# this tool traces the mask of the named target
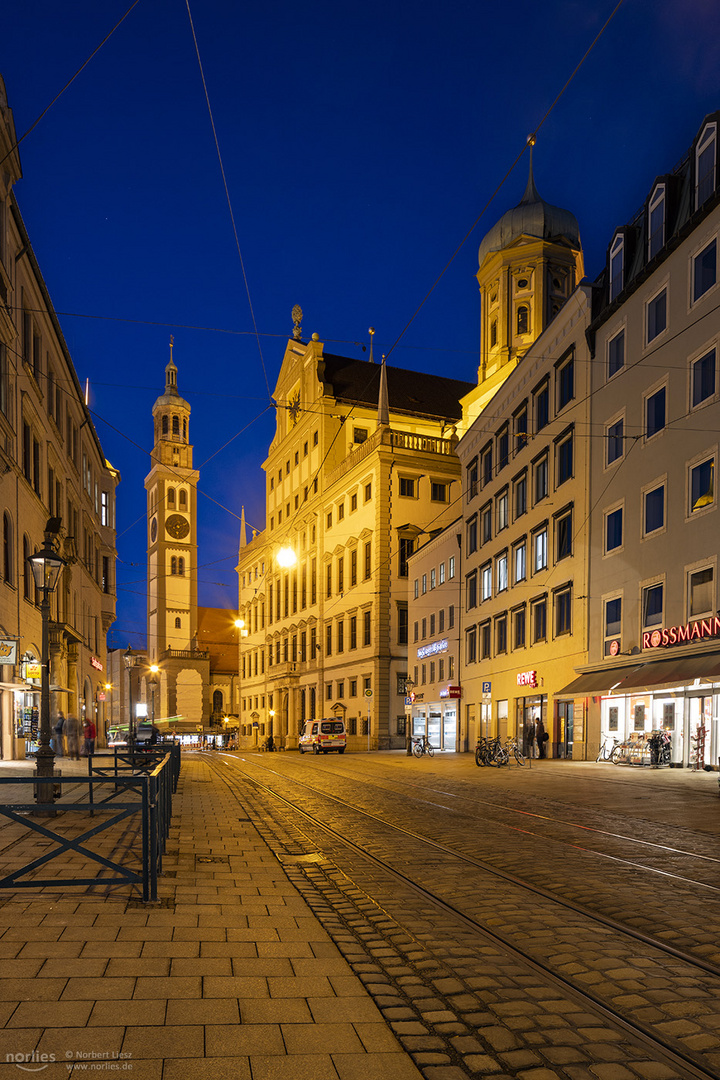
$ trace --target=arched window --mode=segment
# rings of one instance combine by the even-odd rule
[[[167,436],[168,432],[168,419],[167,415],[162,415],[162,434]]]
[[[180,432],[179,418],[177,415],[173,415],[172,420],[172,432],[173,436],[179,436]]]
[[[187,494],[184,489],[180,489],[179,494],[179,508],[182,510],[186,510],[187,506]]]
[[[167,503],[168,507],[175,507],[175,489],[171,487],[167,489]]]
[[[13,583],[13,571],[12,558],[13,554],[12,531],[12,524],[9,513],[5,512],[3,520],[3,575],[5,581],[11,584]]]
[[[529,333],[529,309],[527,305],[520,305],[517,309],[517,335],[523,335]]]
[[[177,575],[177,557],[172,555],[171,560],[171,575],[173,576]]]
[[[178,557],[178,575],[183,577],[185,570],[185,559],[182,557]]]
[[[181,629],[181,619],[180,617],[176,617],[175,622],[175,628],[177,629]]]
[[[213,693],[213,712],[223,712],[223,693],[219,690],[215,690]]]

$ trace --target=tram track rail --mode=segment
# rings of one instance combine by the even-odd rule
[[[318,814],[277,790],[277,780],[304,790],[313,799],[325,800],[377,826],[389,829],[402,840],[425,846],[443,858],[462,863],[517,889],[524,890],[620,936],[654,951],[698,974],[720,981],[720,967],[546,890],[475,858],[358,807],[347,800],[321,790],[294,776],[277,772],[268,765],[244,759],[242,777],[265,797],[274,800],[292,813],[300,816],[334,843],[370,862],[375,866],[464,927],[503,950],[576,1000],[588,1005],[605,1020],[652,1051],[684,1076],[717,1078],[718,1072],[705,1066],[701,1058],[674,1039],[662,1039],[654,1030],[621,1012],[601,997],[554,969],[550,965],[427,886],[326,822],[317,820]],[[227,772],[216,767],[216,772],[232,788],[232,781]]]

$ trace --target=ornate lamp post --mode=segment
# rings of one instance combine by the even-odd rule
[[[54,592],[65,561],[54,549],[60,523],[60,519],[51,519],[47,523],[43,547],[28,559],[37,589],[41,592],[42,637],[40,726],[39,745],[36,757],[36,776],[41,777],[53,777],[55,753],[50,743],[49,639],[50,593]],[[54,791],[52,783],[38,785],[37,801],[41,803],[50,803],[54,801]]]
[[[148,683],[151,691],[151,722],[154,726],[155,720],[155,695],[158,683],[157,676],[160,670],[158,665],[154,664],[150,666],[151,677]]]
[[[412,717],[412,706],[406,706],[406,752],[407,756],[412,756],[412,727],[411,723]],[[406,677],[405,684],[405,696],[408,697],[412,694],[415,684],[412,679]]]
[[[135,744],[135,722],[132,691],[132,670],[136,662],[136,658],[130,646],[123,656],[124,663],[128,673],[128,692],[129,710],[128,741],[130,750],[134,754]]]

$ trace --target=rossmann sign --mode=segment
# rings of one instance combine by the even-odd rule
[[[706,638],[720,636],[720,617],[714,616],[708,619],[696,620],[682,625],[642,632],[642,649],[649,649],[674,645]]]

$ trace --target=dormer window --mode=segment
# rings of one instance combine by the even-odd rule
[[[664,184],[659,184],[653,193],[648,206],[648,260],[652,259],[660,250],[664,246],[665,240],[666,214],[666,188]]]
[[[716,184],[717,123],[713,123],[706,126],[697,144],[696,151],[696,170],[695,209],[699,208],[713,194]]]
[[[625,240],[623,234],[618,234],[611,245],[609,265],[610,275],[610,288],[609,299],[611,303],[617,297],[624,287],[624,246]]]

